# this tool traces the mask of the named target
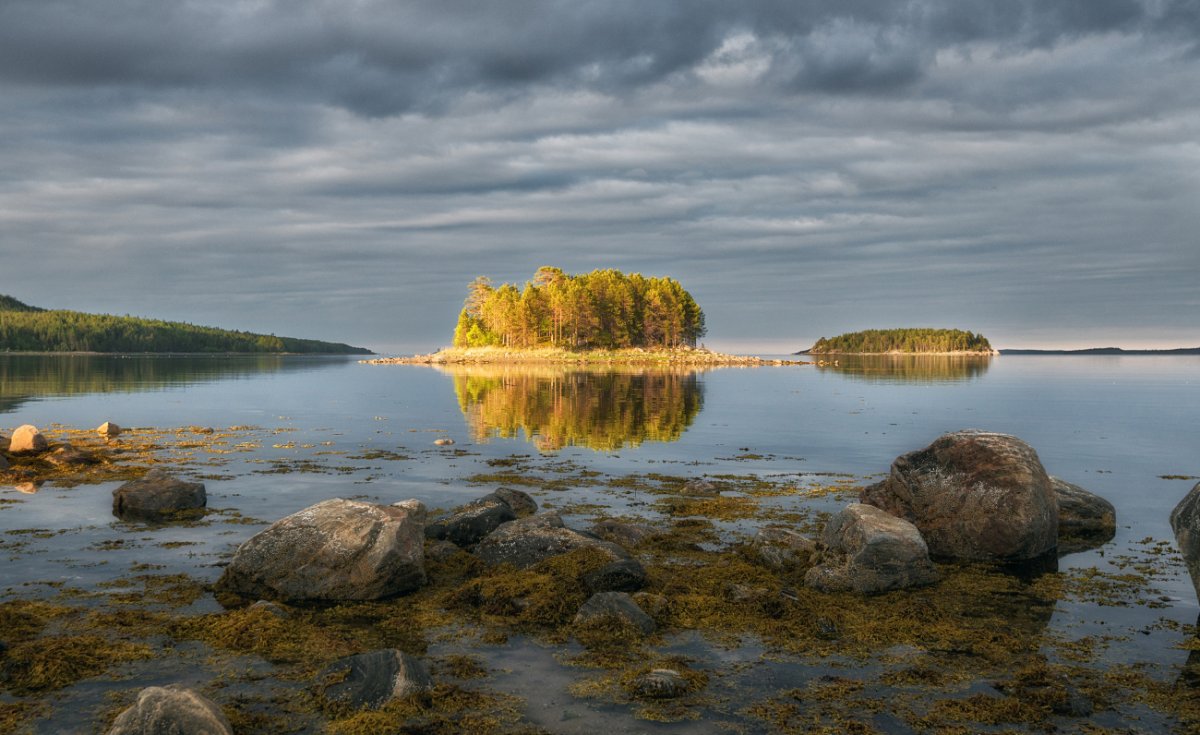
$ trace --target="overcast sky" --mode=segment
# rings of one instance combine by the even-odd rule
[[[358,344],[382,351],[428,350],[447,344],[468,282],[477,275],[523,284],[541,264],[576,272],[606,267],[678,278],[707,315],[711,348],[794,352],[820,337],[869,327],[950,326],[984,332],[996,346],[1197,346],[1200,334],[1200,3],[1195,0],[418,0],[0,0],[0,291],[40,306],[155,317]]]

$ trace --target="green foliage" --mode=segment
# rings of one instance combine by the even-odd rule
[[[0,296],[0,351],[87,352],[117,352],[258,353],[370,354],[369,350],[342,344],[226,330],[183,323],[130,317],[57,310],[48,311],[27,306],[9,297]]]
[[[509,283],[496,287],[483,275],[472,282],[455,330],[455,347],[500,346],[518,348],[553,346],[574,349],[615,349],[633,347],[665,347],[693,346],[706,332],[703,313],[690,294],[673,278],[648,278],[636,273],[628,275],[613,269],[596,270],[586,274],[569,275],[556,268],[543,266],[521,290]]]
[[[886,353],[891,352],[914,353],[975,352],[988,353],[992,351],[990,343],[983,335],[956,329],[908,328],[904,329],[870,330],[844,334],[830,339],[820,338],[809,351],[814,354],[857,353]]]

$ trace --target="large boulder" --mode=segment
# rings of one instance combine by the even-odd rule
[[[415,657],[396,649],[383,649],[355,655],[337,660],[324,669],[318,677],[318,687],[321,697],[329,704],[348,709],[377,709],[389,701],[429,692],[434,688],[434,682],[423,664]]]
[[[1078,486],[1055,477],[1050,477],[1051,484],[1058,506],[1058,550],[1060,554],[1070,553],[1100,546],[1113,538],[1116,531],[1115,508],[1109,501]]]
[[[1183,497],[1170,514],[1170,523],[1194,586],[1200,599],[1200,482]]]
[[[232,727],[218,706],[213,702],[195,691],[177,686],[159,687],[155,686],[142,689],[133,705],[119,714],[106,735],[232,735]]]
[[[8,452],[12,454],[37,453],[45,451],[48,447],[48,441],[38,428],[32,425],[22,425],[15,430],[9,440]]]
[[[558,513],[549,511],[505,523],[482,540],[474,549],[474,554],[488,565],[507,563],[521,569],[527,568],[543,560],[583,547],[597,548],[606,552],[615,560],[627,558],[626,552],[617,545],[566,527]]]
[[[1014,436],[975,430],[966,430],[943,435],[926,448],[900,456],[894,461],[888,478],[863,490],[860,500],[913,523],[920,530],[934,558],[991,561],[1023,561],[1040,557],[1056,549],[1058,532],[1058,506],[1049,479],[1034,449]]]
[[[450,513],[433,520],[425,528],[425,536],[432,540],[447,540],[461,547],[473,546],[503,523],[517,519],[517,515],[509,504],[499,496],[493,493],[461,506]]]
[[[850,591],[869,594],[934,583],[938,574],[930,558],[926,544],[916,526],[872,506],[855,503],[849,505],[829,521],[822,534],[822,542],[825,548],[822,561],[805,574],[805,584],[821,591]]]
[[[207,498],[204,483],[180,480],[159,469],[152,469],[141,478],[125,483],[113,491],[112,514],[124,520],[162,521],[176,519],[182,515],[195,514],[206,506]]]
[[[247,599],[273,599],[286,602],[312,600],[374,600],[395,596],[416,589],[426,581],[423,551],[423,527],[418,513],[407,507],[382,505],[342,499],[325,500],[280,520],[251,538],[239,548],[216,585],[219,591]]]

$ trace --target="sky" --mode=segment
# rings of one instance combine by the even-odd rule
[[[1200,1],[1164,0],[475,0],[0,0],[0,292],[43,307],[133,315],[352,343],[384,352],[427,351],[448,344],[468,282],[478,275],[523,285],[542,264],[578,273],[605,267],[679,279],[706,312],[709,348],[791,353],[822,337],[859,329],[913,326],[957,327],[982,332],[998,347],[1198,346],[1200,338]]]

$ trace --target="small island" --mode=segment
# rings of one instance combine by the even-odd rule
[[[28,305],[12,297],[0,294],[0,352],[101,353],[188,353],[211,354],[373,354],[371,350],[345,344],[220,329],[178,322],[61,310],[50,310]]]
[[[431,354],[363,361],[375,364],[450,364],[524,362],[547,363],[609,363],[695,365],[761,365],[802,364],[792,361],[720,354],[697,346],[698,339],[706,334],[704,314],[694,298],[675,280],[668,277],[646,277],[638,273],[626,274],[614,269],[598,269],[589,273],[570,275],[555,267],[542,266],[522,289],[508,282],[496,288],[486,275],[472,280],[455,328],[452,347]]]
[[[843,334],[832,338],[821,338],[809,349],[795,354],[828,355],[970,355],[988,356],[997,354],[986,337],[980,334],[956,329],[922,328],[900,328],[896,329],[875,329]]]

